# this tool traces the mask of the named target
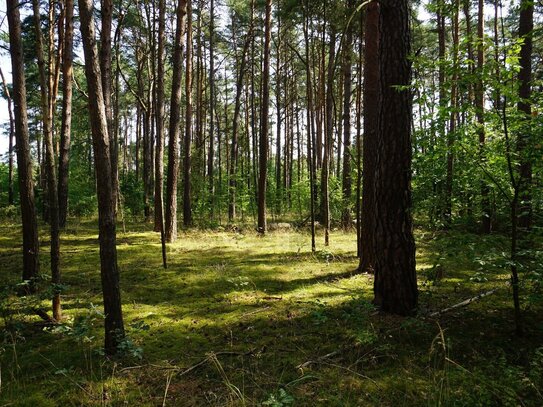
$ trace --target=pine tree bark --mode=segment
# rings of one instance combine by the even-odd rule
[[[179,133],[182,83],[181,83],[183,48],[184,50],[184,36],[187,12],[187,0],[179,0],[177,5],[176,14],[177,21],[176,26],[173,61],[172,92],[170,106],[169,141],[168,150],[167,199],[166,206],[166,240],[173,243],[177,238],[177,184],[179,168]]]
[[[270,94],[269,88],[270,70],[270,53],[271,31],[271,12],[272,0],[266,0],[265,26],[264,49],[263,51],[264,55],[262,82],[261,129],[260,127],[259,149],[259,169],[258,192],[258,232],[262,234],[266,233],[267,229],[266,218],[266,204],[267,164],[269,144],[269,117],[268,119]]]
[[[117,352],[119,343],[124,339],[124,331],[119,282],[119,272],[117,262],[116,237],[116,219],[115,212],[116,198],[114,189],[108,128],[102,85],[98,51],[95,38],[94,22],[92,0],[79,0],[82,39],[85,58],[85,73],[87,80],[89,95],[89,117],[91,125],[97,182],[101,275],[105,321],[105,352],[111,355]]]
[[[23,44],[21,34],[21,25],[19,8],[20,4],[18,0],[6,0],[9,31],[9,45],[11,58],[13,89],[14,115],[18,176],[23,234],[23,272],[22,277],[23,281],[30,281],[36,278],[40,272],[38,230],[34,194],[32,162],[30,150],[26,96],[26,85],[24,67]],[[33,290],[33,284],[29,284],[29,291]]]
[[[363,105],[364,127],[362,148],[363,164],[361,219],[360,262],[359,271],[367,273],[373,273],[375,262],[375,257],[373,246],[375,199],[375,174],[377,162],[377,147],[379,108],[379,77],[380,73],[379,62],[379,2],[370,2],[366,10],[364,60],[364,78]]]
[[[417,306],[417,284],[415,266],[415,245],[412,231],[411,200],[411,112],[412,96],[409,89],[411,68],[409,59],[410,45],[409,9],[407,0],[381,0],[380,5],[379,58],[380,73],[379,84],[379,110],[375,194],[373,247],[375,254],[374,301],[383,311],[403,315],[411,314]],[[399,90],[397,86],[406,86]]]

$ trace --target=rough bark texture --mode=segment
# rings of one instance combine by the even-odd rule
[[[63,50],[62,59],[63,95],[62,106],[61,131],[60,140],[60,150],[58,176],[59,226],[65,227],[68,209],[68,191],[69,169],[69,160],[71,140],[71,131],[72,109],[73,68],[72,64],[73,54],[73,18],[74,5],[73,0],[65,0],[64,8],[65,12],[64,46]]]
[[[115,210],[116,203],[112,175],[108,126],[104,102],[98,53],[95,38],[92,0],[79,0],[79,5],[81,24],[81,30],[85,59],[85,71],[89,93],[89,110],[96,170],[98,203],[101,277],[104,305],[105,323],[105,349],[107,354],[116,354],[119,342],[124,339],[124,327],[121,304],[119,281],[119,272],[117,263]]]
[[[374,214],[375,222],[373,241],[375,256],[374,302],[384,311],[402,315],[412,314],[417,305],[417,285],[415,267],[415,246],[412,231],[411,200],[410,183],[411,179],[411,92],[407,89],[398,89],[397,86],[407,86],[410,82],[410,63],[408,58],[410,49],[409,9],[407,0],[382,0],[380,10],[380,36],[379,53],[380,57],[379,100],[379,112]]]
[[[360,260],[360,272],[372,273],[375,261],[372,242],[374,226],[376,152],[377,144],[377,129],[379,109],[378,103],[379,95],[379,3],[371,2],[368,6],[366,12],[364,59],[364,82],[363,105],[364,124],[363,141],[363,167],[361,221]]]
[[[262,96],[261,119],[259,154],[260,159],[259,162],[258,199],[258,229],[259,233],[265,233],[267,229],[266,220],[266,192],[267,172],[268,142],[269,120],[268,116],[269,112],[269,93],[270,61],[271,25],[271,8],[272,0],[267,0],[266,5],[265,30],[264,47],[264,61],[262,81]]]
[[[21,26],[18,0],[6,0],[9,31],[9,42],[12,70],[15,131],[18,175],[23,234],[23,270],[22,277],[24,281],[34,279],[39,273],[39,247],[37,221],[33,185],[32,159],[30,153],[26,97],[26,88],[24,68],[23,47],[21,35]]]
[[[170,121],[169,132],[167,188],[166,215],[166,222],[165,226],[166,234],[166,240],[171,243],[177,239],[177,183],[179,168],[179,132],[182,83],[181,83],[183,48],[184,50],[184,35],[187,11],[187,0],[179,0],[176,13],[177,19],[173,59],[173,67],[172,90],[170,106]]]

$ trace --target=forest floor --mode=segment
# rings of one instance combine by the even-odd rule
[[[5,288],[0,299],[1,364],[0,405],[5,406],[238,406],[304,406],[497,405],[530,406],[543,405],[543,314],[541,304],[529,305],[528,288],[523,291],[523,321],[527,332],[521,337],[515,337],[509,276],[506,266],[507,239],[499,234],[486,237],[468,233],[416,231],[420,313],[417,317],[405,318],[379,314],[372,305],[372,276],[353,273],[357,266],[355,234],[333,231],[329,248],[322,248],[322,236],[318,235],[318,252],[311,253],[309,233],[290,230],[276,231],[259,238],[253,230],[181,231],[178,242],[168,246],[168,269],[162,269],[159,238],[150,225],[132,224],[118,230],[118,249],[124,317],[129,340],[123,342],[123,357],[107,361],[101,352],[102,328],[99,259],[96,222],[71,223],[62,236],[63,307],[67,323],[53,328],[26,312],[34,300],[49,308],[49,301],[16,297]],[[0,224],[0,281],[3,288],[19,281],[21,269],[20,225]],[[432,318],[429,314],[493,289],[498,291],[471,304]],[[47,228],[42,226],[41,266],[44,273],[49,269]]]

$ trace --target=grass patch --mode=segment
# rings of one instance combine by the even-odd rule
[[[1,301],[2,325],[0,405],[36,406],[171,405],[355,406],[440,405],[541,405],[543,401],[543,320],[540,303],[523,310],[528,332],[524,338],[514,337],[507,269],[499,262],[508,242],[501,236],[482,237],[463,233],[434,234],[417,230],[417,251],[421,317],[405,318],[378,314],[371,304],[373,277],[353,274],[357,266],[355,234],[334,231],[330,247],[311,254],[308,234],[294,231],[277,231],[260,238],[255,232],[201,231],[182,231],[178,242],[168,246],[169,269],[162,269],[159,237],[149,225],[129,224],[118,232],[118,252],[125,323],[129,336],[122,359],[106,360],[101,353],[102,335],[101,299],[96,225],[90,221],[70,225],[62,236],[62,273],[67,289],[63,294],[63,306],[67,321],[65,328],[46,329],[37,318],[24,312],[24,300],[5,294]],[[4,286],[18,281],[21,271],[20,230],[12,225],[1,225],[0,242],[1,281]],[[442,309],[482,292],[500,286],[498,293],[442,316],[439,320],[422,317],[428,311]],[[48,270],[47,245],[42,244],[42,271]],[[47,308],[48,300],[38,300]]]

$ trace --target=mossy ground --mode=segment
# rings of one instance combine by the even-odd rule
[[[521,338],[514,336],[508,271],[498,260],[508,243],[503,236],[484,237],[466,233],[435,234],[418,230],[416,234],[421,316],[494,288],[499,292],[438,318],[403,318],[379,314],[372,306],[372,276],[354,274],[357,265],[355,234],[333,231],[330,247],[311,253],[307,232],[277,231],[260,238],[254,231],[181,231],[178,242],[168,246],[168,270],[162,269],[159,237],[149,225],[132,224],[118,230],[118,252],[125,323],[129,337],[124,356],[110,361],[101,356],[102,325],[93,308],[101,309],[98,242],[95,222],[70,224],[62,236],[62,273],[67,288],[63,294],[63,307],[68,329],[47,330],[38,318],[24,313],[24,299],[3,296],[0,405],[35,406],[129,406],[269,405],[273,406],[526,405],[543,405],[543,316],[537,303],[522,310],[527,333]],[[18,281],[21,271],[20,226],[4,224],[0,227],[0,257],[2,285]],[[42,235],[42,271],[48,272],[47,235]]]

